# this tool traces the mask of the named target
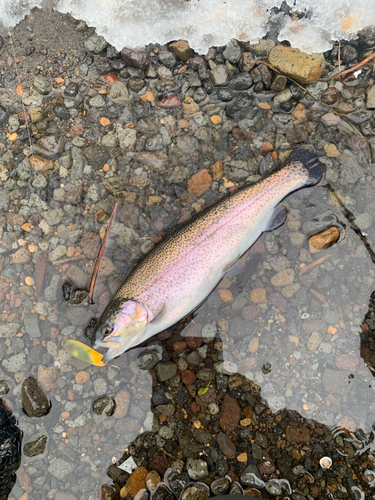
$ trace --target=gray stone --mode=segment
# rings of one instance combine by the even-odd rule
[[[171,175],[167,179],[169,183],[180,183],[184,181],[188,175],[189,171],[188,168],[180,166],[181,167],[175,167]]]
[[[6,211],[9,207],[10,201],[10,192],[4,189],[0,189],[0,211],[2,210]]]
[[[135,129],[122,129],[118,128],[117,134],[119,142],[120,147],[126,149],[131,147],[135,145],[136,139],[137,134]]]
[[[30,314],[25,316],[24,321],[25,328],[28,334],[31,338],[37,338],[41,336],[41,333],[39,327],[38,318],[37,314]]]
[[[40,174],[33,180],[32,185],[38,189],[45,187],[47,185],[47,181],[44,175]]]
[[[236,453],[236,446],[226,434],[222,432],[220,432],[217,437],[217,443],[218,443],[223,454],[230,458],[234,457]]]
[[[48,159],[55,160],[59,158],[64,150],[65,142],[65,136],[58,134],[53,134],[55,135],[50,135],[43,137],[37,141],[35,148],[36,153]]]
[[[223,86],[227,85],[228,81],[228,74],[227,69],[225,65],[217,65],[209,72],[209,76],[211,81],[214,86]]]
[[[14,337],[17,333],[20,327],[19,323],[9,323],[5,324],[0,324],[0,338],[9,338]]]
[[[99,54],[107,47],[108,43],[103,37],[95,34],[84,41],[84,43],[85,49],[94,54]]]
[[[232,63],[236,63],[240,60],[241,54],[241,49],[238,44],[238,42],[234,39],[232,39],[227,45],[223,53],[223,55],[228,62]]]
[[[105,106],[105,101],[103,97],[99,94],[89,99],[89,103],[91,107],[92,106],[96,108],[101,108]]]
[[[160,358],[159,354],[155,351],[145,351],[141,353],[140,353],[137,359],[138,367],[142,370],[148,371],[152,368],[159,362]]]
[[[375,109],[375,84],[372,85],[366,89],[366,108],[369,109]]]
[[[40,93],[40,94],[45,95],[49,94],[52,90],[52,85],[50,81],[45,77],[41,75],[37,75],[34,80],[33,83],[34,88]]]
[[[2,364],[7,371],[14,373],[20,372],[23,365],[24,365],[26,361],[26,357],[25,353],[21,353],[14,355],[9,358],[2,361]]]
[[[107,382],[105,379],[100,377],[94,380],[94,390],[96,395],[102,395],[106,393],[108,387]]]
[[[41,106],[43,99],[42,95],[38,92],[34,90],[27,91],[27,90],[23,92],[22,101],[22,103],[26,106],[28,106],[34,108]]]
[[[79,147],[73,146],[71,152],[72,161],[71,176],[71,180],[74,184],[81,180],[83,175],[83,170],[87,163],[86,159],[83,153]],[[71,200],[67,199],[72,203],[75,204],[73,199]],[[71,190],[69,193],[73,192]],[[78,197],[81,193],[80,191]],[[67,197],[68,199],[68,194]]]
[[[355,217],[355,224],[362,230],[366,230],[371,227],[371,226],[373,222],[373,218],[370,214],[366,212]]]
[[[174,362],[170,361],[166,361],[168,362],[158,362],[155,366],[155,370],[157,378],[160,382],[162,382],[168,380],[174,376],[176,374],[177,370],[177,366]]]
[[[355,156],[351,153],[349,151],[345,151],[344,153],[340,155],[340,175],[347,183],[352,184],[356,183],[357,180],[364,175],[365,171],[358,163]]]
[[[177,60],[176,55],[169,51],[160,51],[158,55],[158,58],[160,62],[168,68],[173,68],[175,65]]]
[[[62,480],[72,473],[76,467],[76,464],[71,462],[67,462],[67,461],[61,458],[55,458],[50,464],[48,468],[48,472],[54,477],[59,480]]]
[[[207,464],[204,460],[200,459],[197,459],[189,458],[186,463],[186,467],[189,477],[193,480],[197,481],[201,481],[208,477],[208,468]]]
[[[343,371],[330,369],[326,369],[323,374],[322,378],[322,382],[324,387],[327,394],[332,394],[340,396],[340,397],[347,396],[354,384],[350,384],[351,380],[349,376],[351,372],[349,371]]]
[[[49,209],[51,210],[43,211],[42,215],[45,221],[51,226],[58,224],[63,220],[64,216],[64,211],[61,209]]]
[[[108,95],[108,99],[117,104],[126,104],[130,103],[133,99],[132,95],[127,86],[122,81],[116,80],[112,85],[110,91]]]

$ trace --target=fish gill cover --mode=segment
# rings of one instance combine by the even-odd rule
[[[358,32],[371,24],[375,10],[375,0],[332,0],[325,2],[318,0],[288,0],[284,2],[273,0],[115,0],[0,0],[0,21],[6,28],[15,25],[34,7],[53,6],[58,10],[65,13],[69,12],[74,16],[96,27],[98,34],[102,35],[119,50],[126,45],[134,47],[156,42],[161,44],[184,37],[197,52],[205,53],[209,47],[225,45],[231,38],[256,44],[270,30],[279,33],[279,41],[288,40],[292,46],[307,52],[323,52],[329,50],[335,40],[349,40],[354,38]]]

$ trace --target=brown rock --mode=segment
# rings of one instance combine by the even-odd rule
[[[212,172],[213,176],[213,180],[216,180],[214,181],[221,179],[223,175],[223,164],[222,160],[218,160],[218,161],[214,163],[211,167]]]
[[[236,399],[232,398],[229,394],[225,394],[224,398],[221,405],[220,412],[220,425],[223,431],[229,431],[229,432],[233,431],[235,427],[239,424],[241,417],[241,411]]]
[[[337,102],[340,97],[340,94],[338,90],[334,87],[328,87],[323,93],[321,97],[321,99],[325,104],[330,105],[331,105]]]
[[[281,290],[281,294],[282,294],[284,298],[288,299],[292,297],[295,293],[297,293],[300,288],[300,285],[297,283],[292,283],[292,284],[285,287]]]
[[[117,494],[116,490],[113,485],[112,485],[105,484],[101,486],[100,493],[100,500],[112,500],[115,496]],[[125,488],[124,486],[121,490],[121,493]],[[125,498],[127,494],[123,497],[122,495],[121,498]]]
[[[116,407],[114,414],[114,417],[118,419],[123,418],[127,413],[129,408],[130,402],[130,393],[126,390],[124,389],[119,391],[115,397]]]
[[[260,316],[260,312],[256,305],[251,304],[246,306],[245,306],[241,312],[241,317],[246,321],[250,321],[255,319]]]
[[[86,371],[79,371],[76,375],[75,379],[76,379],[77,384],[83,384],[89,380],[90,378],[90,373]]]
[[[359,358],[354,354],[341,354],[335,357],[335,364],[338,369],[341,370],[348,370],[352,372],[356,372],[359,362]]]
[[[217,437],[217,443],[219,444],[220,448],[224,455],[230,458],[234,458],[236,451],[236,446],[225,433],[221,432],[220,432]]]
[[[331,227],[324,231],[311,237],[309,240],[310,253],[315,253],[321,250],[329,247],[339,239],[340,235],[339,230],[335,227]]]
[[[122,57],[129,66],[140,69],[144,70],[148,68],[150,64],[150,57],[148,53],[145,49],[137,48],[136,49],[132,48],[124,47],[121,51]]]
[[[54,163],[52,160],[48,160],[38,155],[33,155],[29,156],[29,162],[32,167],[35,171],[36,172],[46,172],[52,168]]]
[[[243,72],[247,72],[251,70],[257,62],[254,58],[254,56],[252,52],[243,52],[239,63],[241,71]]]
[[[187,343],[186,342],[181,340],[182,341],[178,341],[173,344],[173,349],[176,353],[180,353],[184,351],[186,349],[187,345]]]
[[[147,475],[145,479],[147,486],[149,490],[154,491],[159,483],[161,482],[161,480],[160,476],[157,471],[153,470],[151,470]]]
[[[185,115],[191,115],[196,113],[200,111],[200,107],[199,106],[194,100],[191,96],[188,96],[183,99],[182,103],[183,111]]]
[[[125,485],[128,493],[130,495],[134,498],[137,494],[140,489],[146,488],[146,481],[145,479],[149,471],[144,467],[139,467],[131,473]]]
[[[151,460],[148,465],[149,469],[157,471],[161,477],[164,477],[164,475],[169,466],[168,460],[164,456],[160,455],[158,455],[151,459]]]
[[[310,442],[311,438],[310,433],[308,428],[300,427],[295,427],[287,426],[286,429],[286,440],[292,443],[301,444],[307,444]]]
[[[24,264],[28,263],[31,257],[30,253],[26,247],[21,247],[20,249],[15,252],[12,256],[12,263],[15,264]]]
[[[55,389],[57,386],[56,382],[59,374],[57,368],[53,366],[49,367],[45,367],[41,365],[38,368],[37,380],[45,391],[49,391]]]
[[[316,82],[322,74],[325,67],[325,60],[323,54],[307,54],[297,49],[280,45],[275,47],[270,51],[269,58],[270,63],[284,74],[293,78],[304,84],[311,84]]]
[[[342,100],[340,100],[337,104],[336,109],[335,107],[336,111],[337,111],[342,114],[348,114],[352,112],[356,109],[354,104],[350,102],[346,102]]]
[[[268,475],[274,472],[275,472],[275,467],[273,463],[268,459],[267,459],[259,461],[257,465],[260,474]]]
[[[315,332],[312,333],[307,343],[307,345],[308,349],[314,352],[315,352],[321,343],[322,339],[319,333],[315,331]]]
[[[87,258],[91,260],[96,259],[99,250],[100,244],[100,238],[98,234],[92,231],[87,232],[81,240],[80,244],[83,253]]]
[[[346,415],[340,419],[337,423],[337,427],[340,428],[342,428],[350,432],[355,432],[356,430],[356,423],[353,419],[353,418],[347,415]]]
[[[36,107],[34,108],[30,108],[29,107],[28,112],[33,123],[35,123],[40,122],[43,118],[43,109],[40,107]]]
[[[13,213],[14,212],[9,212],[4,215],[4,220],[6,224],[13,225],[17,225],[21,226],[23,225],[25,221],[23,217],[19,214]]]
[[[190,57],[192,53],[192,49],[190,48],[189,43],[185,40],[179,40],[179,41],[172,43],[168,46],[168,50],[177,56],[181,61],[186,62]]]
[[[17,478],[23,490],[29,493],[33,490],[33,488],[32,483],[30,478],[26,473],[24,468],[20,467],[17,472]]]
[[[190,385],[194,383],[197,378],[195,374],[189,370],[183,370],[181,373],[181,378],[182,382],[186,384],[186,385]]]
[[[266,290],[263,288],[256,288],[252,290],[251,291],[250,296],[250,300],[254,303],[265,303],[266,301]]]
[[[290,269],[285,269],[281,271],[275,275],[271,278],[271,282],[274,287],[284,287],[293,283],[294,279],[294,270],[289,268]]]

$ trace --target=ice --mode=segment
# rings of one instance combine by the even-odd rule
[[[57,10],[65,13],[70,12],[74,17],[85,20],[89,25],[96,27],[97,33],[102,35],[119,50],[125,46],[142,46],[152,43],[164,44],[173,40],[186,39],[197,53],[206,53],[209,47],[226,45],[231,38],[255,43],[266,34],[268,30],[274,31],[277,25],[280,31],[279,40],[288,40],[293,47],[309,52],[323,52],[330,49],[336,40],[352,40],[360,30],[375,22],[375,0],[285,0],[291,9],[292,17],[281,12],[276,13],[270,9],[281,6],[281,0],[89,0],[49,0],[48,5],[53,4]],[[34,7],[43,5],[48,0],[0,0],[0,22],[6,27],[14,26],[18,22]],[[292,13],[304,13],[302,20]]]

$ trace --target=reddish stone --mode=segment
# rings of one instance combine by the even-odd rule
[[[184,331],[185,340],[187,344],[189,347],[194,349],[201,346],[203,342],[201,335],[202,325],[202,324],[198,323],[194,323],[192,321]]]
[[[311,438],[310,433],[308,428],[287,426],[286,429],[286,440],[289,442],[300,444],[307,444],[310,442]]]
[[[187,345],[188,344],[184,341],[178,341],[173,344],[173,348],[176,353],[180,353],[186,349]]]
[[[84,129],[82,125],[73,125],[69,128],[69,132],[72,138],[74,138],[83,134],[84,133]]]
[[[200,65],[203,64],[204,64],[204,59],[200,56],[196,56],[190,59],[190,64],[193,70],[196,71],[197,71]]]
[[[192,402],[190,407],[191,407],[192,412],[194,413],[198,413],[200,411],[200,407],[196,402]]]
[[[226,475],[229,476],[233,484],[234,481],[235,482],[239,482],[239,478],[236,473],[231,470],[229,471],[228,471]]]
[[[241,361],[241,365],[243,369],[247,371],[249,370],[253,370],[257,367],[258,363],[258,359],[252,356],[248,356],[250,357],[243,358]]]
[[[71,402],[72,401],[75,399],[75,392],[71,389],[69,389],[68,392],[68,398]]]
[[[229,395],[230,394],[226,394],[221,405],[220,412],[220,426],[224,431],[228,431],[232,432],[239,423],[241,418],[241,410],[236,400]]]
[[[163,223],[163,219],[159,217],[153,222],[154,228],[158,231],[162,231],[164,225]]]
[[[335,364],[338,369],[340,370],[344,370],[354,372],[356,372],[358,366],[359,360],[359,359],[356,355],[352,354],[341,354],[335,357]]]
[[[111,85],[115,82],[114,81],[118,80],[118,78],[116,74],[114,73],[112,73],[107,75],[106,74],[105,78],[110,85]]]
[[[188,370],[183,370],[181,373],[181,378],[182,382],[186,384],[186,385],[190,385],[194,383],[197,377],[196,376],[192,371]]]
[[[16,225],[20,226],[24,224],[25,220],[24,219],[21,215],[15,213],[9,212],[4,215],[4,220],[6,224],[12,225]]]
[[[264,243],[260,240],[258,240],[251,248],[249,251],[251,254],[261,253],[263,255],[267,254],[266,253],[266,249]]]
[[[274,472],[275,471],[275,467],[273,463],[268,459],[267,459],[259,461],[257,465],[257,466],[261,474],[268,475]]]
[[[159,473],[160,476],[163,477],[166,471],[169,467],[169,464],[166,458],[167,457],[165,457],[161,455],[158,455],[151,459],[151,460],[148,465],[149,470],[154,470]]]
[[[157,335],[158,340],[160,340],[162,341],[167,339],[171,337],[171,332],[170,330],[166,330],[161,332]]]
[[[199,399],[202,403],[207,404],[211,402],[215,401],[217,396],[214,387],[210,387],[204,395],[199,396]]]
[[[50,337],[51,339],[55,339],[57,338],[59,334],[59,330],[57,328],[53,327],[51,327],[50,332]]]
[[[186,222],[192,218],[190,214],[188,213],[184,213],[186,214],[183,214],[180,218],[178,222],[178,224],[182,224],[182,223]]]
[[[360,353],[361,359],[362,357],[364,361],[367,362],[371,359],[373,352],[370,348],[363,346],[360,349]]]
[[[232,131],[232,135],[234,139],[239,140],[243,140],[247,138],[247,132],[239,128],[234,128]]]
[[[220,432],[217,437],[217,442],[220,447],[220,448],[224,455],[230,458],[234,457],[236,453],[236,446],[225,433],[221,432]]]
[[[172,108],[176,107],[181,106],[181,102],[178,96],[174,94],[170,95],[168,95],[164,97],[161,97],[158,102],[158,106],[164,108]]]

